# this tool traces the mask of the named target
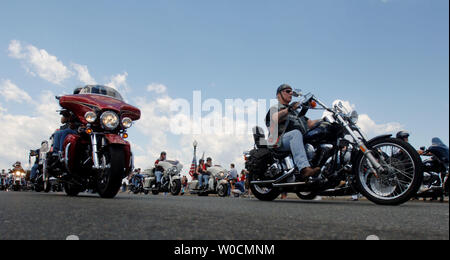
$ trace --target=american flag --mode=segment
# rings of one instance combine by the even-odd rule
[[[196,169],[197,167],[197,161],[195,153],[194,152],[194,156],[191,166],[190,171],[189,173],[191,177],[193,177]]]

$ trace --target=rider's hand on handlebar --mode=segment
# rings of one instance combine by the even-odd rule
[[[301,104],[299,103],[301,102],[294,102],[296,103],[291,103],[293,104],[289,105],[289,110],[294,111],[298,109]]]

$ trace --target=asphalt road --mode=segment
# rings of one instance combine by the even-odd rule
[[[266,240],[349,239],[364,240],[369,237],[384,240],[411,239],[449,239],[449,203],[411,202],[395,207],[378,206],[367,201],[354,202],[343,200],[302,201],[293,199],[270,202],[262,202],[255,199],[184,196],[177,197],[169,196],[137,195],[121,194],[113,200],[100,199],[97,195],[84,194],[73,199],[60,193],[0,192],[0,239],[64,240],[68,238],[78,238],[82,240],[111,239],[192,240]]]

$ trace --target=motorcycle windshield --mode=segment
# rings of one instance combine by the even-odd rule
[[[81,90],[79,94],[94,94],[108,96],[119,100],[124,101],[120,93],[116,90],[112,88],[107,86],[95,85],[88,85],[81,89]]]
[[[432,139],[432,146],[439,146],[444,147],[448,149],[448,147],[444,144],[440,138],[436,137]]]
[[[429,151],[439,158],[441,160],[444,162],[448,163],[449,161],[449,148],[443,143],[441,139],[436,137],[432,139],[432,145],[429,149]]]

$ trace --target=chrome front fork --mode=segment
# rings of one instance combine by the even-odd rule
[[[354,133],[347,122],[339,115],[337,117],[339,121],[343,124],[347,131],[357,143],[359,147],[359,148],[364,154],[367,157],[368,161],[369,168],[375,173],[380,173],[384,171],[384,169],[382,165],[378,162],[372,153],[372,151],[368,149],[365,145]]]
[[[98,151],[97,136],[96,134],[92,134],[91,137],[92,151],[93,165],[93,169],[97,169],[97,170],[101,168],[99,162]]]

